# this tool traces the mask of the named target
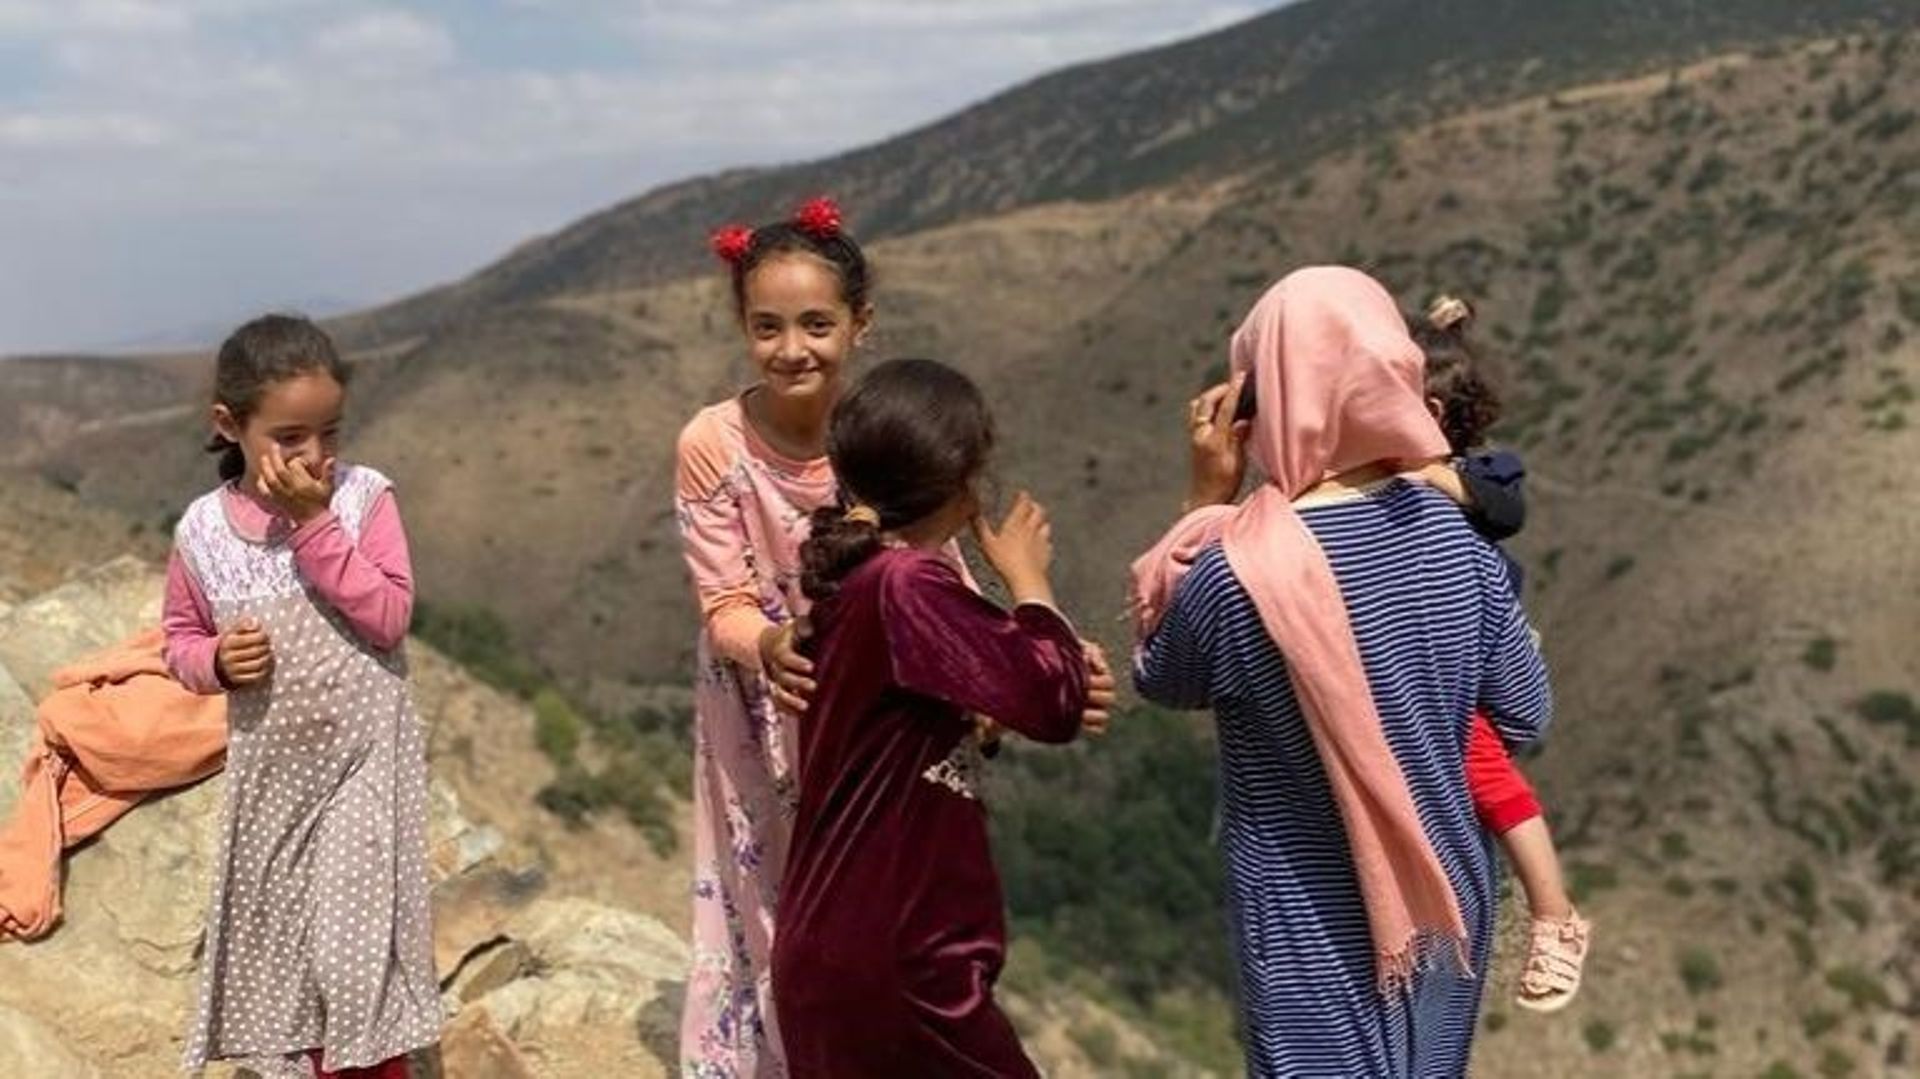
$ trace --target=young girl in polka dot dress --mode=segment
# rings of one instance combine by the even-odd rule
[[[305,319],[270,315],[242,326],[220,347],[212,414],[223,485],[192,503],[180,520],[168,573],[165,621],[169,665],[178,679],[200,693],[229,693],[228,785],[201,962],[201,987],[183,1064],[194,1071],[212,1060],[239,1060],[270,1079],[340,1076],[405,1079],[407,1053],[437,1042],[442,1014],[431,950],[426,856],[427,776],[423,731],[412,706],[402,648],[411,616],[412,582],[406,542],[388,480],[373,470],[335,461],[348,372],[326,335]]]

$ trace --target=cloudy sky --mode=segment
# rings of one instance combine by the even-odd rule
[[[115,344],[220,327],[261,306],[292,305],[322,311],[376,301],[467,273],[522,240],[663,182],[723,166],[799,160],[851,147],[918,125],[1054,67],[1190,36],[1276,6],[1277,0],[445,0],[411,3],[346,0],[0,0],[0,352]]]

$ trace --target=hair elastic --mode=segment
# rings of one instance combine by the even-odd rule
[[[1472,317],[1472,309],[1466,301],[1452,295],[1442,295],[1434,300],[1428,309],[1426,319],[1434,329],[1444,332],[1449,331]]]
[[[835,200],[827,196],[820,196],[806,202],[795,211],[791,220],[793,226],[817,240],[828,240],[839,236],[844,226],[843,214]]]
[[[730,265],[738,265],[746,256],[751,246],[754,236],[754,230],[749,227],[735,224],[722,227],[711,234],[709,244],[711,250],[720,259]]]

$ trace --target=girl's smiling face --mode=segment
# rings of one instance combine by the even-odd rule
[[[241,489],[251,491],[260,474],[259,462],[275,450],[288,464],[300,459],[311,475],[322,479],[324,466],[336,457],[344,414],[345,390],[341,383],[322,369],[277,380],[263,387],[255,407],[245,417],[238,417],[225,404],[213,405],[213,424],[220,434],[241,446],[248,467]]]
[[[870,321],[870,310],[852,310],[845,300],[841,281],[831,265],[808,254],[787,254],[770,258],[753,270],[746,280],[742,320],[752,356],[767,390],[778,398],[806,399],[830,393],[838,384],[847,358],[865,334]]]

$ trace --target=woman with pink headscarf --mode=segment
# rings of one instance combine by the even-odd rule
[[[1547,677],[1497,555],[1442,493],[1397,477],[1402,466],[1444,456],[1448,446],[1424,404],[1423,359],[1388,291],[1358,270],[1325,266],[1291,273],[1260,299],[1231,341],[1232,381],[1192,402],[1189,419],[1193,474],[1186,514],[1134,567],[1138,689],[1163,705],[1216,711],[1221,765],[1222,841],[1240,972],[1248,1070],[1253,1076],[1442,1076],[1465,1075],[1497,902],[1495,861],[1464,784],[1463,755],[1473,709],[1483,708],[1507,742],[1533,741],[1551,717]],[[1249,450],[1263,482],[1236,506]]]

